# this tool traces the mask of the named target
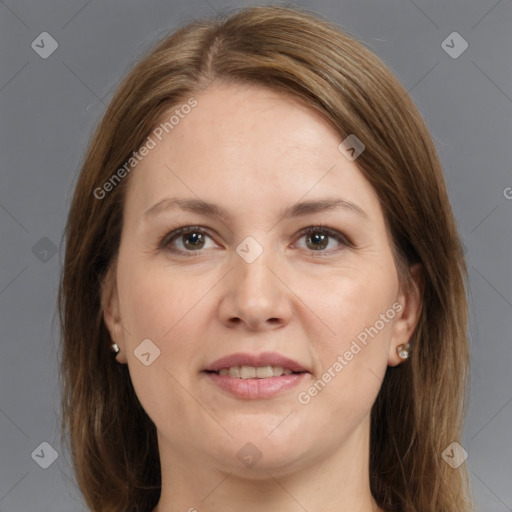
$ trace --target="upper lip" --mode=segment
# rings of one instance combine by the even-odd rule
[[[275,366],[287,368],[294,372],[308,372],[306,368],[296,361],[277,353],[271,352],[264,352],[259,354],[241,353],[235,353],[221,358],[208,365],[203,371],[213,371],[217,372],[222,369],[232,367],[249,366],[254,367]]]

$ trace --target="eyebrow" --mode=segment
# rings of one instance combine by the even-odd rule
[[[226,221],[230,219],[229,213],[218,205],[199,199],[182,199],[169,197],[165,197],[145,211],[143,218],[154,216],[164,211],[175,209],[179,208],[184,211],[212,216],[220,219]],[[366,220],[370,220],[365,211],[355,203],[339,198],[324,198],[324,199],[300,202],[293,205],[281,211],[281,218],[294,218],[310,214],[326,211],[341,209],[354,213]]]

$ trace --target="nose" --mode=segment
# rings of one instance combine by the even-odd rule
[[[253,331],[278,329],[288,324],[292,316],[292,298],[293,294],[286,284],[286,277],[276,259],[269,250],[265,250],[256,260],[249,263],[237,254],[233,254],[234,267],[224,281],[223,295],[218,309],[221,322],[229,328],[238,328]]]

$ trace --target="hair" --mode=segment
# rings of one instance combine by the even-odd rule
[[[339,133],[340,142],[351,133],[364,142],[365,149],[355,162],[378,196],[391,238],[400,283],[411,282],[410,265],[420,262],[425,282],[420,317],[410,341],[413,354],[402,364],[388,369],[371,412],[370,490],[381,509],[396,512],[464,512],[472,508],[466,464],[453,470],[440,456],[449,444],[461,440],[468,388],[470,355],[468,342],[467,272],[460,237],[448,197],[442,169],[431,135],[408,93],[382,61],[356,39],[322,18],[297,8],[267,6],[246,8],[216,18],[193,21],[156,43],[149,54],[135,65],[117,89],[90,143],[75,188],[64,235],[66,248],[58,300],[61,335],[62,435],[69,447],[78,485],[93,512],[143,511],[155,508],[160,496],[161,472],[155,425],[145,412],[134,391],[127,366],[116,363],[110,348],[112,341],[103,319],[102,289],[111,279],[117,260],[123,220],[124,198],[130,175],[119,182],[102,200],[94,194],[147,138],[164,114],[215,82],[262,86],[291,97],[316,110]]]

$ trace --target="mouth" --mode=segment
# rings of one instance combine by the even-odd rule
[[[216,387],[232,396],[244,399],[255,399],[270,398],[286,391],[296,386],[310,373],[305,367],[293,360],[276,353],[264,353],[260,354],[235,354],[219,359],[202,371]]]

